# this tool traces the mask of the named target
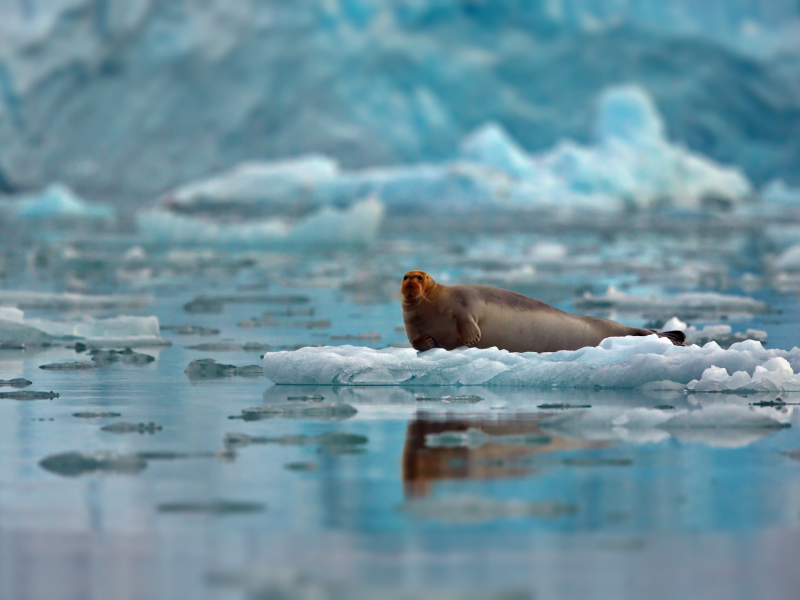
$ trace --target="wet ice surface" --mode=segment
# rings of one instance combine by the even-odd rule
[[[79,242],[64,233],[3,248],[3,322],[30,326],[40,334],[8,325],[18,346],[0,349],[0,591],[2,597],[104,597],[124,578],[124,598],[380,597],[415,598],[730,598],[746,586],[753,596],[791,598],[799,581],[790,559],[800,549],[798,431],[797,301],[772,263],[786,247],[734,214],[723,228],[714,216],[632,221],[630,231],[619,233],[614,223],[534,223],[517,219],[468,221],[444,234],[415,220],[396,219],[371,251],[279,252],[226,251],[210,246],[168,251],[131,237]],[[625,342],[609,343],[634,365],[601,390],[585,371],[602,360],[538,361],[558,367],[563,387],[485,384],[494,358],[464,371],[475,385],[270,385],[260,366],[286,360],[320,372],[308,357],[336,351],[315,346],[388,347],[406,342],[395,292],[404,270],[423,267],[445,283],[485,282],[519,291],[569,309],[590,297],[583,310],[658,330],[678,320],[708,347],[681,349],[647,338],[639,354],[678,357],[653,378],[641,377],[643,365]],[[120,338],[144,337],[171,342],[127,350]],[[746,339],[748,330],[766,333],[764,348]],[[394,349],[385,353],[420,359],[411,349]],[[79,363],[86,369],[40,368]],[[725,294],[721,302],[709,305],[710,294]],[[5,382],[22,379],[32,383],[19,388]],[[329,362],[332,378],[346,371]],[[117,329],[97,325],[111,318]],[[570,387],[583,376],[587,386]]]

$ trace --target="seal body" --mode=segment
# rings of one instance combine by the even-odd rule
[[[562,350],[576,350],[583,347],[595,346],[608,337],[654,335],[654,331],[630,326],[606,319],[569,314],[539,301],[511,291],[485,286],[443,286],[435,282],[423,271],[411,271],[405,275],[402,288],[404,324],[409,341],[416,350],[424,350],[439,347],[449,350],[463,346],[482,348],[495,347],[513,352],[552,352]],[[659,335],[667,337],[676,345],[683,345],[684,336],[683,332],[669,332]]]

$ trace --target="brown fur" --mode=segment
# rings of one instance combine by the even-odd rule
[[[437,283],[426,273],[421,271],[410,271],[404,276],[401,291],[404,324],[409,341],[416,350],[424,350],[439,347],[449,350],[463,346],[482,348],[495,347],[514,352],[550,352],[562,350],[575,350],[588,346],[595,346],[608,337],[653,335],[652,331],[626,325],[602,318],[573,315],[523,295],[503,289],[485,286],[444,286]],[[676,344],[677,339],[666,335]]]

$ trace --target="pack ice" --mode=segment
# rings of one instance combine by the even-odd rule
[[[710,379],[719,391],[754,389],[800,389],[800,377],[793,372],[800,367],[800,348],[789,351],[764,348],[758,341],[750,340],[736,343],[726,350],[713,341],[701,346],[675,347],[669,340],[654,336],[609,338],[596,347],[550,353],[513,353],[496,349],[459,349],[452,351],[437,349],[419,353],[412,349],[389,348],[378,350],[352,346],[308,348],[264,354],[264,371],[267,378],[278,384],[354,385],[470,385],[593,388],[636,388],[640,386],[711,391]]]

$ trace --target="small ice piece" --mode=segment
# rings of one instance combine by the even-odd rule
[[[264,368],[259,365],[250,365],[239,367],[232,365],[217,363],[214,359],[208,358],[191,360],[184,373],[192,379],[203,378],[216,378],[238,376],[261,376]]]
[[[18,219],[37,221],[51,220],[56,221],[91,220],[111,220],[114,216],[114,210],[109,206],[88,203],[75,195],[66,185],[56,183],[37,194],[25,196],[15,201],[12,205],[12,215]]]
[[[72,293],[39,292],[27,291],[0,291],[0,305],[15,306],[21,309],[49,309],[77,312],[98,311],[143,310],[152,303],[152,298],[146,296],[124,295],[88,295]]]
[[[121,351],[111,350],[99,350],[95,349],[90,352],[93,362],[100,366],[106,366],[115,363],[120,362],[124,364],[145,365],[156,361],[153,356],[133,351],[129,348]]]
[[[721,367],[713,366],[706,369],[699,380],[692,380],[687,386],[688,390],[694,392],[729,392],[734,391],[738,393],[747,392],[793,392],[800,391],[800,374],[795,374],[791,363],[783,357],[777,355],[754,368],[752,376],[745,371],[737,371],[729,375],[727,369]]]
[[[591,405],[575,405],[568,403],[545,403],[537,406],[537,408],[544,410],[555,410],[578,409],[584,409],[591,408]]]
[[[159,328],[163,331],[168,331],[179,335],[194,336],[192,335],[205,336],[214,336],[220,334],[220,330],[216,328],[207,327],[195,325],[173,326],[165,326],[163,325]]]
[[[0,380],[0,387],[6,386],[18,388],[26,387],[32,385],[32,382],[26,379],[22,378],[16,378],[9,380]]]
[[[297,404],[292,403],[288,405],[267,405],[243,409],[241,418],[248,421],[276,418],[282,418],[338,421],[351,418],[357,414],[357,409],[348,404],[323,404],[319,405]]]
[[[272,349],[271,345],[263,343],[253,342],[247,342],[242,346],[242,350],[246,352],[264,352]]]
[[[186,346],[187,349],[200,351],[217,352],[225,352],[242,350],[242,346],[234,343],[219,342],[217,343],[208,343]]]
[[[26,390],[27,391],[4,392],[0,392],[0,399],[9,399],[25,401],[32,400],[51,400],[60,397],[60,394],[51,391],[49,392],[32,391]]]
[[[113,418],[120,417],[121,413],[106,411],[82,411],[84,412],[72,413],[74,417],[90,419]]]
[[[322,395],[316,394],[311,395],[293,396],[287,397],[287,401],[293,401],[314,402],[321,402],[325,399]]]
[[[769,308],[765,303],[746,296],[729,295],[712,292],[693,292],[674,295],[628,295],[610,286],[605,295],[596,296],[587,292],[584,296],[575,299],[575,308],[580,310],[603,309],[612,309],[623,312],[641,312],[650,315],[661,315],[665,313],[686,312],[704,314],[760,314],[769,312]]]
[[[103,431],[120,434],[126,433],[153,434],[158,431],[162,430],[162,427],[153,422],[145,423],[116,422],[105,426],[100,429]]]
[[[204,215],[192,216],[176,211],[170,205],[163,205],[140,213],[137,218],[139,230],[154,242],[178,244],[207,244],[238,247],[269,247],[300,248],[338,246],[352,246],[357,247],[369,245],[378,235],[384,214],[384,204],[375,197],[367,197],[345,208],[326,206],[299,218],[281,217],[252,218],[237,222],[219,222],[215,219]]]
[[[223,311],[225,303],[222,299],[216,298],[209,298],[202,296],[194,299],[184,304],[183,308],[186,312],[193,313],[220,313]]]
[[[196,513],[216,515],[241,514],[246,513],[261,512],[266,510],[266,505],[258,502],[233,501],[229,500],[217,500],[215,501],[203,502],[189,501],[162,503],[158,505],[159,512],[166,513]]]
[[[762,189],[761,194],[762,199],[769,205],[785,209],[789,208],[793,209],[800,205],[800,188],[791,188],[781,179],[771,181]]]
[[[63,476],[72,477],[98,472],[129,475],[138,474],[147,467],[147,460],[137,455],[130,455],[105,452],[99,452],[91,454],[83,454],[76,451],[48,456],[38,464],[46,470]]]
[[[98,364],[88,361],[77,361],[75,362],[68,362],[47,364],[38,366],[41,369],[46,370],[69,371],[88,370],[97,368]]]
[[[460,403],[473,404],[484,400],[480,396],[474,395],[447,395],[439,397],[425,397],[423,396],[415,398],[417,402],[432,402],[455,403]]]
[[[274,327],[291,327],[309,329],[326,329],[331,327],[331,322],[326,319],[288,321],[279,321],[272,317],[256,317],[237,323],[238,327],[245,328]]]
[[[706,325],[701,330],[693,326],[689,326],[676,317],[672,317],[661,327],[661,331],[671,331],[676,330],[684,332],[686,336],[685,344],[690,345],[694,344],[703,345],[711,341],[718,343],[721,347],[726,348],[737,342],[747,340],[756,340],[764,343],[768,337],[767,332],[748,328],[745,332],[732,333],[732,327],[726,324],[714,325]]]
[[[793,245],[782,253],[773,261],[772,265],[773,269],[780,271],[800,271],[800,245]]]
[[[532,502],[517,500],[503,500],[464,495],[442,498],[428,498],[409,501],[399,506],[398,510],[415,518],[467,524],[512,518],[552,518],[575,515],[578,511],[577,506],[556,502]]]

